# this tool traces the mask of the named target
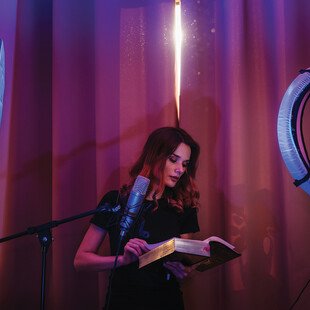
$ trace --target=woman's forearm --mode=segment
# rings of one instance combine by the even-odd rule
[[[81,253],[77,254],[74,260],[74,266],[76,270],[80,271],[84,270],[91,271],[103,271],[112,269],[114,265],[115,261],[115,256],[102,256],[91,252],[87,252],[85,253]],[[123,255],[119,255],[121,256],[118,256],[116,268],[117,267],[123,266]]]

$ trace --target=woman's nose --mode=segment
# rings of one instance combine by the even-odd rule
[[[183,165],[179,165],[181,166],[176,167],[175,172],[179,175],[180,175],[184,172],[184,168]]]

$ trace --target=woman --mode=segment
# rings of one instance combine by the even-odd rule
[[[110,279],[109,291],[107,295],[109,309],[184,309],[182,294],[178,280],[185,278],[190,270],[179,262],[155,262],[138,270],[138,257],[148,251],[147,244],[160,242],[174,237],[191,238],[191,234],[199,231],[197,216],[197,210],[199,194],[194,181],[200,148],[190,135],[182,129],[171,127],[164,127],[156,130],[150,134],[139,158],[130,171],[131,182],[129,186],[125,186],[119,191],[112,191],[107,193],[100,202],[99,206],[106,205],[111,206],[110,212],[100,213],[94,216],[75,257],[74,263],[76,270],[86,270],[101,271],[113,268],[119,240],[120,230],[119,223],[131,189],[136,178],[139,174],[151,180],[147,191],[140,216],[131,230],[131,234],[121,247],[120,255],[118,257],[115,271]],[[99,256],[98,251],[100,246],[108,233],[110,240],[111,256]]]

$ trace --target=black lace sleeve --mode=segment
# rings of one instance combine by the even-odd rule
[[[90,221],[92,223],[99,227],[104,229],[109,230],[109,228],[119,222],[119,220],[121,213],[121,207],[119,199],[119,192],[115,190],[107,193],[104,196],[99,203],[97,208],[105,206],[104,207],[104,211],[101,212],[94,215]]]

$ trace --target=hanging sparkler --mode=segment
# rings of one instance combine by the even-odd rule
[[[174,28],[175,50],[175,91],[176,105],[178,121],[180,118],[180,99],[181,77],[181,51],[182,37],[181,16],[181,0],[175,0],[175,23]]]

